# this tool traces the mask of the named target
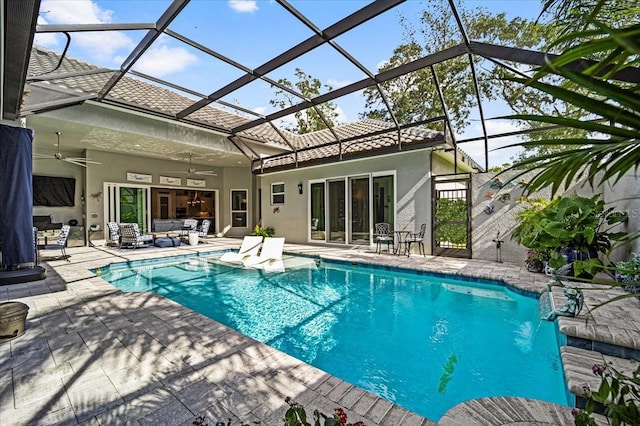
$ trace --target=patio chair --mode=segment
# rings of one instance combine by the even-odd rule
[[[107,226],[109,230],[109,234],[108,238],[105,242],[106,245],[118,247],[120,246],[120,236],[121,238],[120,229],[118,223],[114,222],[107,222]]]
[[[38,246],[38,249],[43,250],[61,250],[62,258],[69,262],[69,257],[66,253],[65,248],[66,248],[67,240],[70,230],[70,225],[63,225],[60,231],[57,242],[54,244],[50,244],[42,245]]]
[[[243,263],[244,267],[260,268],[269,271],[284,271],[284,266],[282,262],[282,256],[285,239],[284,237],[265,237],[259,256],[249,256]]]
[[[261,236],[245,236],[242,242],[240,249],[236,252],[231,252],[225,253],[218,259],[224,262],[237,263],[242,263],[251,256],[257,256],[262,245],[263,237]]]
[[[201,224],[198,230],[199,237],[207,237],[209,232],[210,224],[211,226],[211,221],[207,219],[203,219]]]
[[[381,252],[381,246],[386,243],[387,246],[387,251],[391,253],[391,248],[394,244],[394,237],[391,231],[389,223],[375,223],[375,235],[374,235],[376,242],[376,251],[379,255]]]
[[[411,244],[416,243],[418,244],[420,254],[425,255],[424,243],[423,239],[426,232],[426,224],[422,224],[418,233],[411,233],[409,237],[405,239],[404,244],[405,242],[405,249],[407,256],[410,256],[411,250]]]
[[[120,226],[120,232],[121,236],[120,240],[119,249],[121,250],[125,248],[132,248],[134,249],[142,247],[148,247],[148,240],[145,236],[144,240],[136,224],[132,223],[121,223]]]
[[[138,223],[134,223],[132,224],[135,230],[139,235],[141,240],[145,243],[153,243],[155,237],[151,234],[144,234],[140,232]]]
[[[185,219],[183,223],[182,230],[180,231],[180,235],[183,236],[188,236],[190,231],[193,231],[197,229],[198,221],[195,219]]]

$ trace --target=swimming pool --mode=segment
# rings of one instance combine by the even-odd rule
[[[488,396],[516,396],[532,398],[568,405],[556,331],[554,323],[539,320],[537,299],[519,294],[497,283],[455,279],[451,277],[330,262],[310,262],[312,267],[288,268],[286,273],[267,273],[257,270],[229,267],[204,258],[192,258],[173,261],[115,264],[100,271],[102,277],[124,291],[149,291],[165,296],[230,327],[432,420],[438,420],[448,409],[466,400]]]

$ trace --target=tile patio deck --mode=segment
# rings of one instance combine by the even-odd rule
[[[46,280],[0,287],[0,301],[13,300],[29,305],[26,334],[0,346],[0,424],[152,424],[190,425],[197,415],[204,415],[210,424],[231,418],[234,425],[257,420],[263,425],[281,425],[286,406],[283,398],[290,396],[307,407],[330,413],[337,405],[345,408],[351,421],[363,420],[367,425],[431,425],[435,423],[340,380],[160,296],[144,293],[123,293],[89,271],[115,262],[237,248],[241,240],[215,237],[200,245],[120,251],[102,246],[69,248],[70,262],[52,261],[43,264],[47,269]],[[590,373],[593,362],[607,359],[622,365],[617,356],[637,352],[640,340],[638,300],[630,300],[593,311],[587,307],[577,319],[559,318],[559,327],[581,346],[562,349],[562,356],[568,385],[576,393],[580,393],[584,384],[597,385]],[[520,266],[505,263],[436,257],[379,255],[368,249],[286,244],[285,252],[319,255],[327,258],[503,280],[520,289],[540,293],[546,289],[548,276],[530,273]],[[455,406],[439,420],[439,425],[573,424],[570,408],[544,402],[519,398],[484,398]],[[586,301],[589,307],[605,295],[601,292],[588,292]],[[557,306],[562,300],[557,290],[553,291]]]

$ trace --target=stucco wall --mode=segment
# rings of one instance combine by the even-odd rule
[[[640,235],[640,181],[639,176],[632,171],[623,176],[614,186],[608,184],[604,186],[604,199],[608,206],[614,207],[618,211],[627,213],[628,219],[626,226],[620,227],[630,235]],[[610,256],[611,261],[615,262],[628,259],[632,251],[640,254],[640,238],[635,238],[628,244],[619,247],[613,250]]]
[[[526,257],[525,247],[518,244],[512,239],[513,231],[517,224],[516,214],[525,208],[526,204],[519,201],[522,194],[522,187],[518,184],[507,184],[501,189],[491,188],[490,184],[496,173],[479,173],[472,175],[472,235],[473,259],[497,260],[496,239],[503,240],[501,253],[503,262],[522,263]],[[627,212],[629,220],[626,226],[620,226],[618,230],[622,230],[630,233],[640,231],[640,183],[634,173],[630,173],[613,186],[607,184],[594,190],[589,184],[582,181],[578,182],[562,194],[577,194],[581,196],[590,197],[597,193],[601,194],[608,207],[613,207],[619,211]],[[627,245],[611,253],[609,260],[614,262],[627,257],[632,248]],[[550,188],[529,196],[532,198],[550,198]],[[500,181],[507,182],[518,173],[512,172],[499,177]],[[532,176],[531,172],[518,179],[525,182]],[[500,200],[501,194],[508,194],[509,200]],[[639,243],[637,239],[632,244],[637,252]],[[493,205],[493,211],[488,215],[486,207]]]
[[[399,153],[377,158],[349,161],[334,164],[304,168],[262,175],[258,179],[262,194],[262,225],[274,227],[276,235],[285,237],[289,243],[308,243],[309,205],[309,181],[329,178],[348,177],[381,172],[396,173],[395,185],[396,220],[396,228],[417,231],[421,223],[431,224],[431,208],[429,151],[424,150]],[[285,205],[272,206],[270,197],[271,183],[285,183]],[[303,195],[298,194],[298,183],[303,183]]]

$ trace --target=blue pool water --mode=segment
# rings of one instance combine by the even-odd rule
[[[516,396],[533,398],[568,405],[555,326],[539,319],[537,299],[515,293],[497,283],[481,283],[447,277],[321,261],[317,267],[289,269],[286,273],[265,273],[258,270],[235,268],[218,264],[203,258],[196,258],[164,263],[113,265],[100,271],[102,277],[124,291],[146,291],[160,294],[243,333],[428,418],[437,421],[449,408],[469,399],[490,396]]]

